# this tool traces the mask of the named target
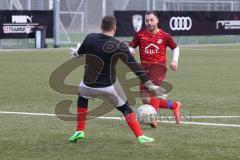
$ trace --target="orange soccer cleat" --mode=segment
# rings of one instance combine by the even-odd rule
[[[172,109],[174,115],[175,121],[178,125],[181,121],[181,108],[182,104],[181,103],[177,101],[177,103],[176,101],[177,107],[174,109]]]

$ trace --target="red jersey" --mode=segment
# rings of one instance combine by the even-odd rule
[[[155,34],[150,33],[146,28],[144,29],[143,29],[136,34],[133,39],[129,44],[131,47],[136,48],[138,45],[139,47],[141,63],[160,63],[165,65],[166,63],[166,48],[169,47],[172,49],[176,48],[177,46],[172,37],[167,33],[160,29],[158,30],[160,31]]]

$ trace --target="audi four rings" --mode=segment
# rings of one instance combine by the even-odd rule
[[[170,26],[171,30],[182,30],[182,31],[186,30],[190,30],[192,26],[192,21],[190,17],[172,17],[170,20]]]

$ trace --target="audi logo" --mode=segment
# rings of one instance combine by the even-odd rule
[[[175,30],[179,31],[180,30],[190,30],[192,26],[192,21],[190,17],[172,17],[170,20],[170,26],[171,30],[175,31]]]

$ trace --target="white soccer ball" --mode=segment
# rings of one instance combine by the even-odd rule
[[[137,109],[137,118],[139,122],[145,125],[149,125],[150,124],[154,121],[157,120],[157,113],[155,109],[155,108],[150,105],[146,104],[142,105]]]

